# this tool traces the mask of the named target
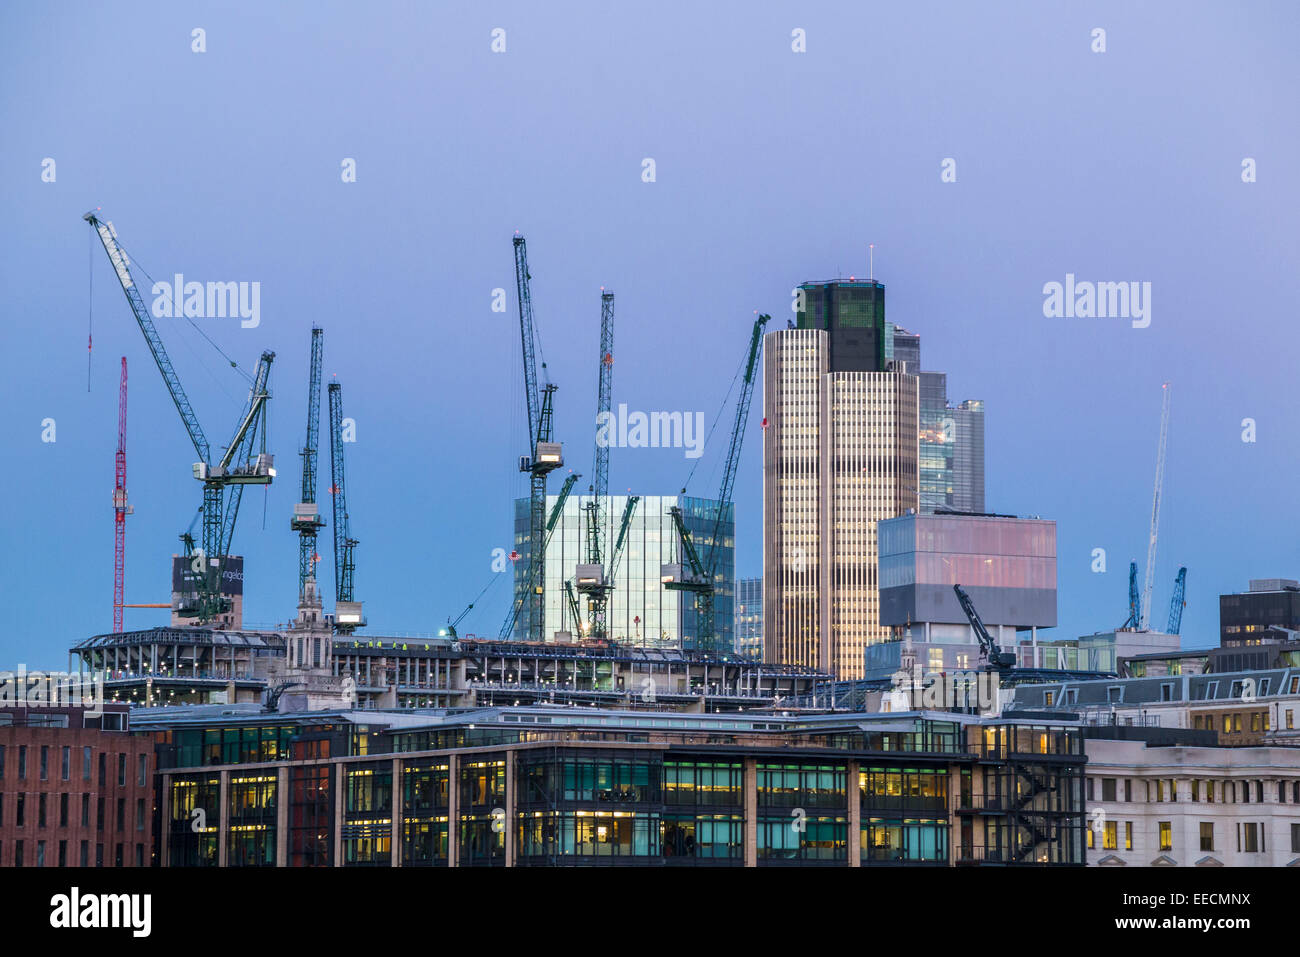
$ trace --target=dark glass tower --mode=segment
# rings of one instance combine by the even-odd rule
[[[799,287],[803,295],[803,308],[797,312],[798,329],[817,329],[829,332],[829,372],[886,372],[885,290],[883,284],[872,280],[840,280],[808,282]]]

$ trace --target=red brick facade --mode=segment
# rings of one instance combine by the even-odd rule
[[[101,719],[87,718],[82,710],[74,708],[11,709],[0,712],[0,727],[0,867],[151,866],[154,834],[153,780],[155,768],[151,738],[93,726]],[[104,724],[126,727],[126,710],[105,706]],[[67,727],[48,726],[66,720]]]

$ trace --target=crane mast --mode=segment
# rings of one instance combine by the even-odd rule
[[[1174,590],[1171,602],[1167,633],[1171,635],[1180,635],[1182,614],[1185,607],[1185,586],[1187,569],[1184,565],[1179,570],[1176,578]]]
[[[317,543],[319,529],[326,523],[321,519],[316,501],[317,467],[319,440],[320,392],[323,348],[323,330],[314,326],[311,331],[311,346],[306,441],[301,451],[302,463],[301,500],[295,505],[290,527],[300,535],[298,565],[299,591],[301,595],[308,578],[315,579],[315,565],[318,560]]]
[[[604,511],[608,497],[609,442],[600,442],[600,425],[608,421],[611,410],[613,349],[614,292],[601,288],[601,327],[598,360],[598,392],[594,472],[595,479],[592,488],[592,497],[588,505],[586,564],[579,567],[575,576],[579,592],[587,596],[590,638],[603,639],[607,634],[607,612],[609,593],[613,586],[613,577],[605,573],[604,565],[606,548],[606,518]]]
[[[126,483],[126,436],[127,414],[127,360],[124,355],[121,359],[121,371],[119,397],[118,440],[115,461],[115,485],[113,498],[115,533],[113,633],[121,633],[123,629],[125,517],[134,511],[128,503]]]
[[[361,611],[361,603],[354,600],[355,550],[358,541],[351,536],[346,493],[346,483],[342,425],[342,385],[336,381],[328,384],[328,403],[330,419],[331,481],[333,532],[333,550],[336,584],[335,620],[337,629],[343,633],[351,633],[355,628],[365,624]]]
[[[101,220],[93,210],[82,216],[97,233],[199,459],[192,467],[193,477],[203,482],[203,528],[201,549],[195,549],[188,533],[181,535],[195,585],[194,602],[183,595],[176,614],[207,624],[230,605],[220,592],[228,549],[232,540],[243,484],[270,485],[275,475],[272,456],[265,451],[266,406],[272,352],[263,352],[253,383],[249,400],[235,435],[221,460],[213,464],[210,446],[141,295],[112,223]],[[260,434],[260,453],[252,456]]]
[[[520,602],[527,605],[527,640],[543,641],[546,495],[547,474],[563,464],[561,445],[552,441],[553,394],[557,387],[549,383],[539,389],[536,360],[536,332],[533,318],[526,241],[522,235],[516,234],[513,238],[525,394],[530,446],[529,454],[520,458],[519,468],[530,475],[529,548],[523,588],[516,588],[516,599],[503,627],[501,637],[509,637],[519,615]]]
[[[1144,587],[1142,594],[1142,612],[1141,627],[1145,629],[1149,624],[1152,590],[1156,559],[1160,509],[1163,490],[1170,405],[1170,394],[1169,383],[1162,384],[1163,398],[1157,460]]]
[[[563,512],[564,507],[580,475],[575,472],[566,478],[557,496],[548,518],[543,525],[539,540],[544,548],[549,542],[555,526]],[[522,610],[527,602],[529,595],[518,596],[512,604],[511,611],[501,631],[503,637],[510,635]]]
[[[1136,562],[1131,562],[1129,574],[1129,616],[1122,627],[1126,628],[1139,629],[1142,617],[1141,611],[1142,607],[1142,602],[1137,583],[1137,567]]]

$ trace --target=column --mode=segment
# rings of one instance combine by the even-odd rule
[[[391,843],[391,866],[396,867],[402,866],[401,839],[401,821],[403,814],[403,797],[404,791],[402,769],[402,760],[399,756],[392,759],[392,800]]]
[[[516,751],[510,749],[506,754],[505,783],[506,790],[505,797],[505,867],[515,867],[516,841],[517,828],[515,827],[516,811]]]
[[[458,817],[459,813],[459,755],[451,754],[448,759],[448,867],[456,867],[458,863],[459,827]]]
[[[289,772],[288,767],[280,767],[277,771],[276,840],[276,848],[275,859],[277,867],[289,867],[288,852],[289,810],[290,803]]]
[[[743,762],[744,828],[744,866],[754,868],[757,864],[757,759],[746,758]]]
[[[164,772],[161,776],[160,815],[160,824],[161,832],[158,836],[160,866],[165,867],[169,866],[169,855],[171,815],[171,789],[172,775]]]
[[[219,773],[219,809],[218,846],[218,867],[228,867],[228,847],[230,796],[230,772],[227,768]]]
[[[847,769],[848,832],[847,836],[848,850],[848,866],[858,868],[861,864],[861,803],[859,778],[860,766],[858,761],[848,761]]]
[[[346,764],[340,763],[334,763],[334,776],[335,794],[334,792],[333,866],[342,867],[342,829],[346,820],[345,811],[345,795],[347,784]]]

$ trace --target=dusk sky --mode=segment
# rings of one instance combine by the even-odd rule
[[[269,437],[280,477],[268,492],[246,492],[233,550],[246,556],[245,624],[274,625],[295,613],[297,540],[288,523],[298,490],[311,325],[324,326],[325,379],[337,376],[358,440],[346,449],[357,586],[374,634],[432,634],[492,580],[492,549],[512,546],[512,500],[528,491],[516,460],[527,451],[511,235],[527,235],[535,313],[568,465],[591,480],[601,285],[617,293],[613,400],[635,410],[700,412],[712,424],[744,354],[755,309],[783,328],[799,281],[866,275],[871,242],[890,320],[922,336],[922,367],[948,372],[949,400],[985,400],[988,510],[1057,521],[1060,638],[1114,628],[1126,619],[1128,561],[1145,562],[1163,381],[1171,382],[1172,412],[1151,625],[1163,629],[1177,567],[1189,568],[1184,646],[1218,644],[1218,594],[1245,589],[1249,577],[1300,577],[1294,509],[1300,441],[1285,409],[1295,407],[1300,193],[1296,3],[860,4],[843,11],[786,3],[649,4],[215,3],[189,10],[132,2],[5,5],[0,14],[0,285],[4,287],[0,563],[5,589],[4,666],[64,667],[71,644],[112,627],[114,457],[120,356],[130,364],[126,602],[167,601],[170,558],[202,499],[190,443],[99,243],[80,216],[99,206],[137,266],[159,279],[260,282],[260,324],[201,319],[196,324],[250,373],[263,349],[275,350]],[[187,321],[160,318],[157,325],[213,446],[231,436],[249,385]],[[1045,283],[1077,281],[1151,283],[1151,322],[1044,316]],[[736,486],[738,575],[762,573],[760,382]],[[695,464],[681,449],[613,449],[610,491],[674,495]],[[716,494],[732,415],[729,406],[690,483],[690,494]],[[504,581],[463,621],[461,632],[496,636],[510,596]],[[165,623],[165,610],[127,610],[127,629]],[[334,601],[327,527],[320,538],[327,605]],[[1107,572],[1092,572],[1094,548],[1106,549]],[[507,311],[491,310],[496,287],[507,289]],[[93,309],[93,347],[87,393],[87,332]],[[956,183],[940,179],[946,158],[955,159]]]

